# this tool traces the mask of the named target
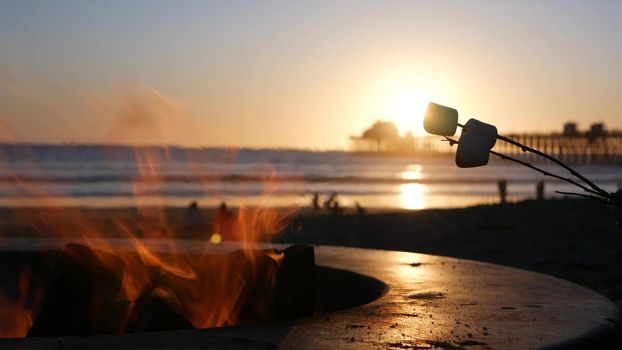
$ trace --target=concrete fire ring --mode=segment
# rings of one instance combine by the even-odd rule
[[[556,278],[532,272],[485,263],[423,254],[326,246],[317,246],[316,251],[316,265],[345,271],[377,283],[363,283],[341,293],[366,294],[373,289],[377,299],[360,306],[308,318],[262,325],[198,330],[83,337],[12,339],[0,340],[0,348],[25,349],[57,348],[62,349],[92,348],[99,349],[119,348],[128,349],[448,349],[528,349],[607,348],[614,339],[620,318],[619,311],[610,300],[584,287]],[[325,285],[317,287],[329,293],[338,286]]]

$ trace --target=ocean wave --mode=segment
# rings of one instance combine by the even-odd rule
[[[409,179],[393,177],[332,176],[264,176],[231,174],[229,175],[158,175],[154,176],[114,175],[68,176],[0,176],[0,184],[25,183],[47,183],[51,184],[84,183],[164,183],[168,184],[181,183],[305,183],[368,184],[483,184],[496,183],[501,177],[496,176],[484,177],[440,177],[417,179]],[[514,183],[534,183],[534,178],[514,178],[506,179]],[[616,176],[598,178],[598,182],[617,183],[621,179]],[[547,182],[562,182],[557,179],[546,179]]]

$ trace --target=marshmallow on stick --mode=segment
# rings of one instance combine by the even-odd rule
[[[494,125],[487,124],[475,119],[469,119],[465,125],[460,136],[456,156],[456,165],[462,168],[466,168],[482,166],[487,164],[489,159],[489,152],[496,143],[497,133],[497,129]]]
[[[428,105],[424,118],[424,129],[429,133],[442,136],[452,136],[455,134],[458,124],[458,111],[455,109],[430,102]]]

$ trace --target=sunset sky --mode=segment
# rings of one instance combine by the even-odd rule
[[[421,113],[428,100],[458,108],[463,121],[472,116],[497,125],[501,131],[558,131],[565,120],[577,121],[584,128],[594,121],[605,121],[610,128],[622,128],[622,1],[304,1],[98,1],[0,1],[0,139],[4,141],[114,143],[165,143],[196,146],[288,147],[322,149],[346,149],[349,135],[358,134],[377,119],[395,121],[401,131],[421,132]]]

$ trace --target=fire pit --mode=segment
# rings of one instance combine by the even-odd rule
[[[244,349],[269,348],[298,349],[383,348],[406,349],[429,348],[571,348],[589,345],[593,347],[605,346],[612,341],[619,318],[619,311],[609,300],[583,287],[545,275],[478,262],[411,253],[320,246],[315,249],[316,270],[315,279],[315,316],[250,326],[83,337],[48,337],[2,340],[0,344],[3,348],[35,349],[52,347],[73,348],[93,347],[98,348],[120,347],[173,349],[186,348],[229,348]],[[28,243],[35,249],[43,249],[47,242],[36,240]],[[11,246],[3,244],[5,251]]]

